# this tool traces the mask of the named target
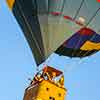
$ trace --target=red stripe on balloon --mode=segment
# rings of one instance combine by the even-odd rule
[[[69,16],[64,16],[64,18],[69,20],[73,20],[73,18]]]
[[[100,3],[100,0],[98,0],[96,1]]]
[[[55,16],[58,16],[62,13],[58,12],[51,12],[51,14]]]
[[[92,29],[88,28],[84,27],[86,28],[83,28],[77,32],[80,33],[82,35],[91,35],[95,33]]]

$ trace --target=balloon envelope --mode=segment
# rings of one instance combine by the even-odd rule
[[[75,34],[74,36],[72,35],[80,29],[80,28],[84,27],[84,25],[77,21],[76,21],[79,16],[84,16],[86,20],[89,20],[91,14],[92,17],[92,15],[98,7],[98,6],[95,1],[94,5],[91,5],[91,0],[90,0],[87,2],[89,5],[89,14],[88,14],[84,3],[83,8],[85,8],[81,10],[82,14],[81,12],[77,17],[75,21],[73,18],[77,11],[81,2],[81,0],[77,0],[77,3],[73,3],[72,1],[74,0],[7,0],[9,6],[17,20],[28,42],[36,61],[36,62],[38,65],[44,61],[52,52],[56,51],[56,53],[60,54],[65,53],[59,48],[63,45],[61,45],[64,41],[68,39],[68,43],[66,47],[68,48],[66,52],[69,54],[62,54],[68,56],[72,55],[71,56],[71,57],[76,55],[77,57],[81,57],[76,54],[76,52],[79,52],[74,50],[73,49],[77,49],[76,47],[80,48],[79,46],[80,43],[81,45],[81,42],[74,48],[75,43],[77,44],[77,42],[74,42],[75,41],[77,41],[77,39],[74,39],[80,34]],[[87,45],[86,46],[81,47],[82,50],[84,51],[88,51],[88,49]],[[88,36],[84,36],[87,39]],[[89,42],[91,41],[87,41],[87,44]],[[90,52],[87,56],[91,54]],[[93,48],[93,52],[94,54],[94,50]],[[82,55],[80,54],[82,56],[83,56],[83,52]],[[83,13],[85,12],[86,10],[86,13]],[[73,36],[72,37],[72,38],[69,37]],[[75,51],[75,53],[71,53],[74,52]],[[94,8],[93,10],[91,9]],[[69,47],[72,46],[74,47]],[[71,10],[70,8],[71,6]],[[82,36],[78,36],[80,37]],[[82,37],[83,39],[83,35]],[[73,43],[71,42],[73,41]],[[93,7],[94,6],[96,7]],[[72,45],[69,45],[70,44]],[[96,49],[97,51],[97,48]],[[59,49],[61,50],[58,50]]]

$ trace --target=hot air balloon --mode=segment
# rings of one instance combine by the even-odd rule
[[[100,36],[92,25],[91,24],[94,20],[98,13],[100,9],[100,5],[97,4],[96,1],[87,0],[79,0],[75,3],[72,2],[76,0],[7,0],[8,5],[20,26],[28,42],[35,59],[37,66],[38,66],[42,63],[48,58],[51,53],[55,52],[56,54],[73,58],[75,57],[82,58],[84,57],[93,55],[95,53],[100,50]],[[64,100],[65,95],[67,90],[65,89],[64,85],[64,81],[63,72],[51,67],[47,65],[42,69],[42,70],[37,73],[30,84],[30,85],[25,91],[24,100],[59,100]],[[59,80],[55,82],[53,78],[60,76],[62,77]],[[54,94],[52,94],[53,89],[54,90],[55,90]],[[94,2],[93,4],[92,6],[90,2]],[[98,25],[98,22],[96,21],[97,25]],[[97,30],[98,27],[96,27],[96,30]]]

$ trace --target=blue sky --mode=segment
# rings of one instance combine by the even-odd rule
[[[28,78],[32,78],[32,77],[36,70],[36,66],[32,56],[32,54],[29,47],[27,42],[24,36],[15,19],[12,14],[9,10],[5,2],[5,0],[0,0],[0,100],[22,100],[24,92],[24,89],[28,86],[29,80],[28,82]],[[99,52],[94,55],[90,57],[79,60],[80,59],[73,59],[62,57],[56,56],[58,55],[53,54],[47,62],[48,64],[60,69],[63,71],[64,71],[65,79],[65,85],[68,90],[68,95],[66,100],[100,100],[100,56],[100,52]]]

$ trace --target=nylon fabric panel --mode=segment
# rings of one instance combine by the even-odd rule
[[[25,1],[21,0],[17,0],[15,3],[13,10],[13,12],[18,22],[21,27],[21,29],[22,29],[27,40],[34,56],[38,65],[44,61],[45,59],[44,53],[44,49],[42,39],[40,28],[37,14],[37,10],[35,6],[33,8],[32,1],[24,0]]]

